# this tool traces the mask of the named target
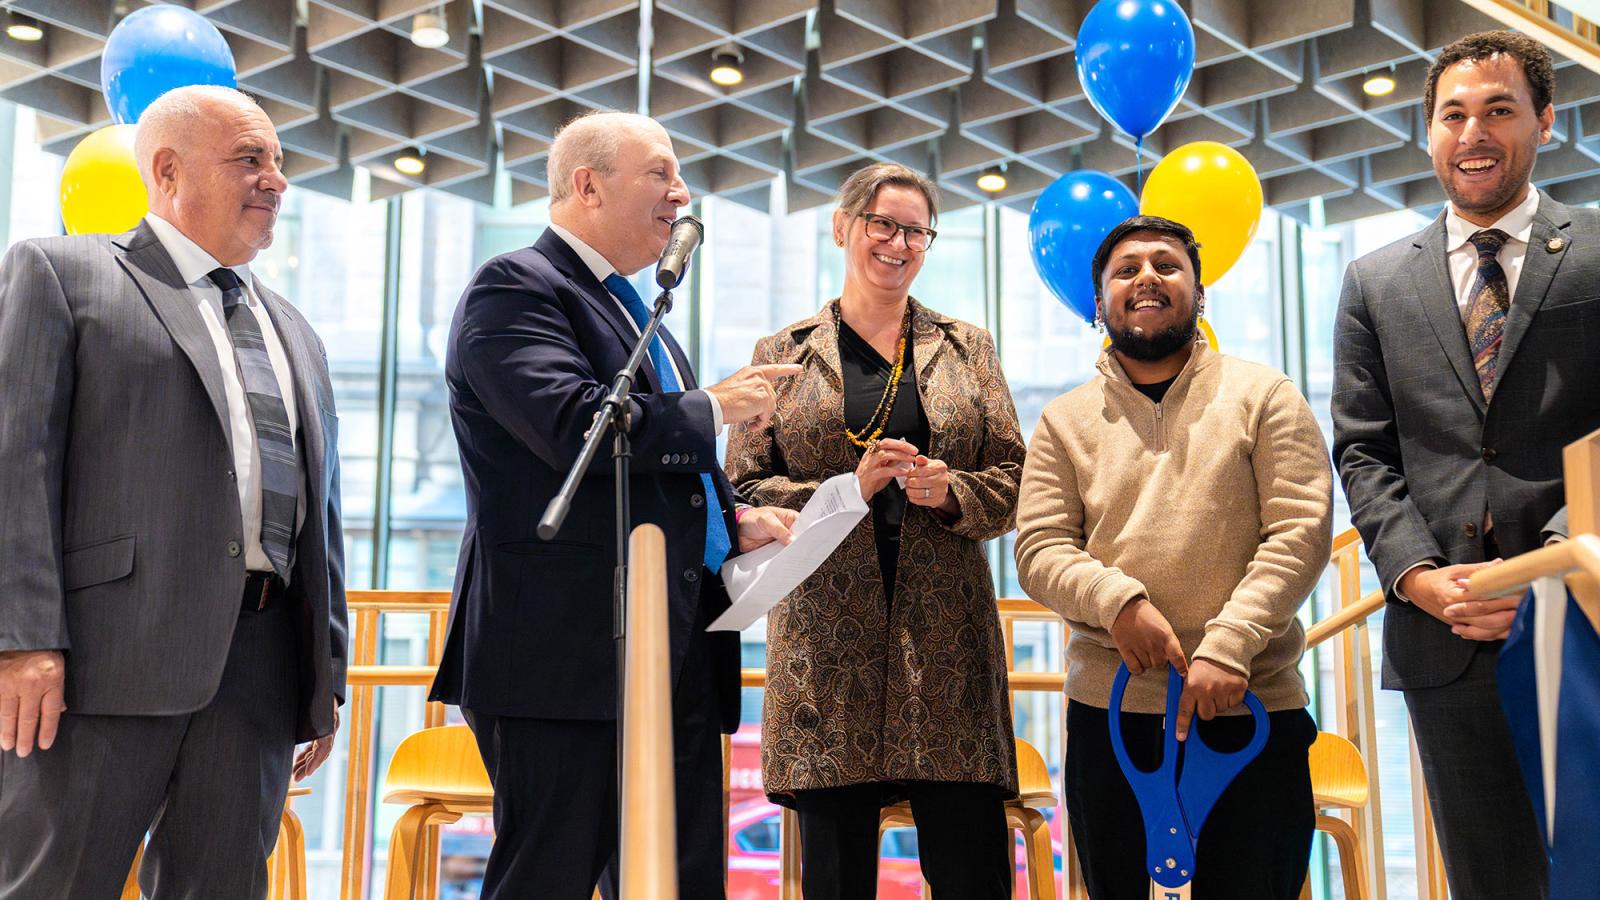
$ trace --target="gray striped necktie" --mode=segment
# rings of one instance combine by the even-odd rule
[[[259,454],[261,490],[261,544],[277,575],[287,583],[299,483],[298,462],[287,412],[257,317],[246,309],[243,282],[229,268],[218,268],[209,273],[209,279],[222,290],[222,304],[256,437]]]

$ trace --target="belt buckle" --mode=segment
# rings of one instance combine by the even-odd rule
[[[261,589],[258,604],[256,608],[259,611],[264,610],[267,604],[268,596],[271,586],[271,576],[269,575],[261,578]]]

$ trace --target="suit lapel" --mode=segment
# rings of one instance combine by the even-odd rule
[[[321,354],[306,344],[302,330],[296,326],[294,315],[286,309],[287,301],[264,287],[259,279],[252,278],[254,289],[262,301],[284,348],[290,367],[298,416],[298,425],[307,465],[307,482],[316,490],[320,485],[327,454],[326,435],[322,426],[322,403],[317,386],[319,382],[317,361]],[[308,508],[314,508],[313,498],[308,498]]]
[[[1542,194],[1534,220],[1516,289],[1508,312],[1496,365],[1496,385],[1503,378],[1522,339],[1543,302],[1571,242],[1565,231],[1571,220],[1567,207]],[[1549,248],[1557,237],[1562,240],[1553,253]]]
[[[1410,267],[1416,293],[1442,349],[1459,379],[1461,386],[1481,415],[1487,408],[1472,360],[1464,326],[1446,264],[1446,232],[1443,213],[1414,240],[1413,262]]]
[[[609,324],[625,347],[632,347],[638,339],[638,329],[616,299],[595,277],[593,273],[572,248],[554,231],[547,229],[534,244],[534,249],[544,255],[575,287],[594,313]],[[652,393],[662,393],[662,386],[647,356],[644,364],[640,366],[640,373]],[[610,384],[615,372],[596,372],[597,377],[604,383]]]
[[[194,368],[213,407],[218,423],[231,448],[232,436],[220,365],[215,345],[199,312],[196,299],[182,279],[172,259],[147,223],[141,222],[126,243],[119,243],[125,250],[117,259],[147,299],[157,316]]]

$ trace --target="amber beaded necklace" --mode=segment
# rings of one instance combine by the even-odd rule
[[[845,433],[853,445],[871,452],[887,426],[897,395],[899,383],[903,373],[911,323],[911,309],[908,301],[893,368],[884,392],[877,407],[859,434],[846,427]],[[840,306],[836,301],[834,307],[835,325],[842,325]]]

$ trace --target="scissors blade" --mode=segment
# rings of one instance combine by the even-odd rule
[[[1166,887],[1152,880],[1149,900],[1191,900],[1191,881],[1186,881],[1176,887]]]

